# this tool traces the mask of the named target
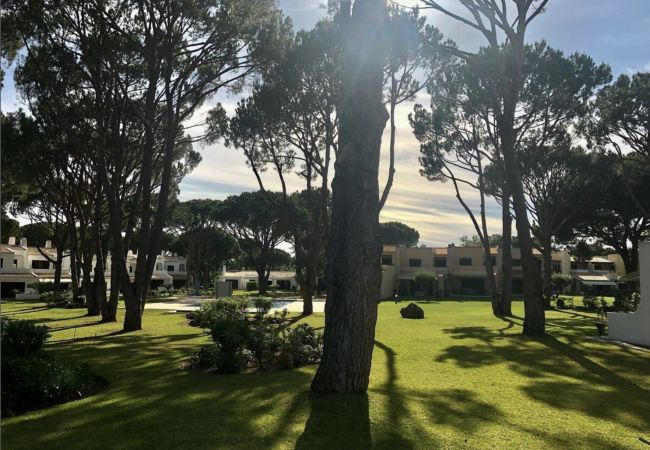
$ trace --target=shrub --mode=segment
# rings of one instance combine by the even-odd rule
[[[272,306],[272,299],[264,297],[252,297],[252,303],[256,310],[256,317],[259,318],[264,317],[271,310]]]
[[[597,311],[606,308],[607,304],[604,298],[602,297],[588,296],[583,297],[583,306],[588,310],[593,311]]]
[[[281,349],[280,358],[280,362],[284,368],[288,369],[302,366],[318,362],[322,356],[323,343],[321,334],[317,332],[314,328],[306,324],[301,324],[288,330]]]
[[[551,284],[553,291],[559,294],[567,287],[571,285],[572,281],[572,277],[570,274],[561,272],[555,272],[551,274]]]
[[[616,311],[629,312],[633,312],[637,309],[640,302],[640,294],[637,292],[623,292],[619,291],[616,295],[613,304],[613,306]]]
[[[15,320],[1,319],[1,330],[0,335],[3,357],[15,354],[25,354],[35,352],[41,349],[49,337],[48,327],[41,325],[37,325],[29,321],[21,320]]]
[[[41,294],[40,300],[47,304],[48,306],[53,307],[64,306],[68,303],[68,299],[64,295],[63,293],[59,292],[46,292]]]
[[[193,325],[209,329],[214,321],[219,319],[224,316],[232,316],[241,319],[245,316],[250,304],[250,300],[246,297],[230,297],[211,301],[203,302],[199,310],[195,312],[193,319]]]
[[[557,297],[556,302],[556,307],[559,309],[572,308],[574,307],[573,298],[571,297]]]
[[[205,370],[218,373],[229,374],[234,374],[239,373],[247,367],[252,358],[251,353],[244,349],[236,352],[226,352],[218,345],[211,345],[200,349],[199,351],[191,355],[190,360],[190,367],[194,369]]]
[[[33,288],[37,293],[42,294],[48,292],[54,292],[54,283],[52,282],[37,282],[30,284],[29,288],[30,287]]]
[[[3,355],[2,362],[2,415],[13,415],[81,398],[91,394],[99,382],[86,366],[66,362],[39,354],[9,357]]]
[[[248,281],[245,286],[247,291],[254,291],[258,290],[258,283],[255,281]]]
[[[275,356],[282,346],[282,341],[280,333],[282,325],[270,318],[261,318],[251,325],[246,345],[258,367],[263,368],[265,361],[274,362]]]

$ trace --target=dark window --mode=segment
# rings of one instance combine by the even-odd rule
[[[472,258],[459,258],[459,265],[462,266],[471,266],[472,264]]]
[[[17,259],[14,259],[13,262],[13,267],[16,268],[17,266]]]
[[[576,263],[571,263],[571,269],[573,270],[577,270],[578,268],[578,264]]]
[[[422,263],[421,259],[409,259],[409,267],[421,267]]]
[[[162,269],[162,265],[161,263],[157,263],[156,265],[156,269],[157,271],[161,271]]]
[[[391,265],[393,264],[392,259],[392,255],[382,255],[382,265]]]
[[[483,279],[461,279],[461,293],[469,295],[477,295],[484,294],[485,291]]]
[[[512,259],[512,266],[515,267],[521,267],[521,259]]]
[[[32,263],[32,268],[35,269],[49,269],[49,262],[47,261],[37,260],[33,260]]]
[[[602,265],[600,264],[594,264],[594,270],[603,270],[602,267]]]
[[[552,262],[552,272],[556,272],[557,273],[561,272],[561,263]]]
[[[173,265],[168,265],[167,267],[167,271],[169,272],[173,272],[175,270]]]
[[[0,258],[0,268],[3,268],[4,259],[2,258]]]
[[[444,257],[434,257],[434,267],[446,267],[446,258]]]
[[[133,271],[133,266],[129,266],[129,273],[132,273]]]

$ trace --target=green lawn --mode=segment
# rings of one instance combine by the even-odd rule
[[[520,337],[521,319],[500,320],[491,316],[489,303],[478,301],[445,301],[422,304],[427,318],[417,322],[399,318],[401,304],[383,303],[380,308],[369,396],[328,396],[309,398],[308,390],[315,368],[248,375],[223,376],[183,372],[179,366],[191,351],[208,340],[199,330],[186,326],[184,316],[147,310],[144,320],[145,331],[120,335],[120,324],[100,325],[83,316],[83,310],[44,309],[40,303],[3,303],[2,314],[46,323],[54,332],[48,348],[63,357],[89,362],[94,371],[109,381],[109,388],[92,397],[2,421],[2,449],[183,448],[351,448],[548,449],[650,449],[639,437],[650,438],[650,352],[639,351],[587,339],[596,332],[591,318],[582,313],[548,312],[549,335],[541,340]],[[321,327],[324,317],[316,315],[307,321]],[[514,305],[516,316],[522,316],[521,302]]]

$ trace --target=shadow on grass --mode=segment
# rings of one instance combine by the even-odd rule
[[[442,330],[454,339],[473,341],[468,345],[452,345],[443,350],[436,360],[440,362],[453,361],[463,369],[477,369],[485,366],[505,363],[512,370],[528,378],[530,383],[521,388],[530,398],[560,409],[570,409],[582,412],[596,418],[607,418],[622,425],[631,425],[641,430],[650,428],[650,392],[626,378],[625,374],[640,376],[649,373],[650,365],[648,360],[637,355],[607,348],[585,348],[582,336],[578,334],[561,335],[561,339],[549,334],[536,338],[504,333],[520,324],[504,317],[509,326],[499,330],[494,330],[484,327],[458,327]],[[573,329],[583,327],[585,319],[550,319],[550,325]],[[580,321],[575,325],[565,321]],[[620,402],[622,397],[626,398],[626,402]]]
[[[372,447],[370,428],[369,407],[368,396],[364,394],[327,394],[312,396],[310,400],[311,410],[304,429],[297,442],[295,448],[302,450],[318,448],[332,449],[337,448],[344,449],[367,449]]]

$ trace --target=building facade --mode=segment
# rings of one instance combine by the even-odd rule
[[[258,275],[256,271],[247,270],[243,269],[238,271],[228,271],[224,265],[220,278],[219,276],[219,281],[226,281],[230,283],[233,290],[246,290],[246,283],[253,282],[258,283]],[[269,285],[276,284],[280,289],[289,291],[298,289],[295,271],[271,271],[269,277]]]
[[[486,258],[482,247],[456,246],[452,244],[446,247],[426,247],[384,246],[382,257],[382,274],[381,297],[431,295],[441,297],[451,295],[483,296],[487,294],[487,277],[485,268]],[[572,284],[567,290],[575,294],[596,294],[601,295],[612,294],[621,282],[621,278],[625,273],[624,266],[619,255],[613,254],[603,257],[595,257],[588,261],[578,261],[565,250],[552,252],[551,263],[551,271],[571,274]],[[520,249],[512,248],[512,278],[513,294],[521,294],[523,290],[523,279]],[[502,280],[502,249],[494,246],[490,251],[498,290]],[[423,288],[417,280],[419,271],[432,274],[436,277],[434,292],[425,294]],[[540,269],[543,270],[542,254],[535,250],[534,255]]]
[[[30,298],[30,285],[39,282],[53,282],[55,275],[54,264],[47,259],[45,255],[56,261],[57,249],[52,247],[51,242],[47,241],[44,247],[29,246],[26,237],[17,242],[15,237],[10,237],[7,244],[0,244],[0,298],[12,298],[16,296]],[[174,255],[164,251],[157,256],[151,283],[151,290],[163,286],[179,288],[187,284],[188,276],[185,257]],[[70,260],[69,256],[65,255],[62,260],[61,281],[61,289],[67,289],[71,283]],[[129,251],[127,258],[127,266],[131,279],[134,279],[137,255]],[[110,289],[111,273],[111,259],[109,254],[106,262],[105,277],[107,284],[107,289]],[[95,264],[93,260],[93,269]]]

